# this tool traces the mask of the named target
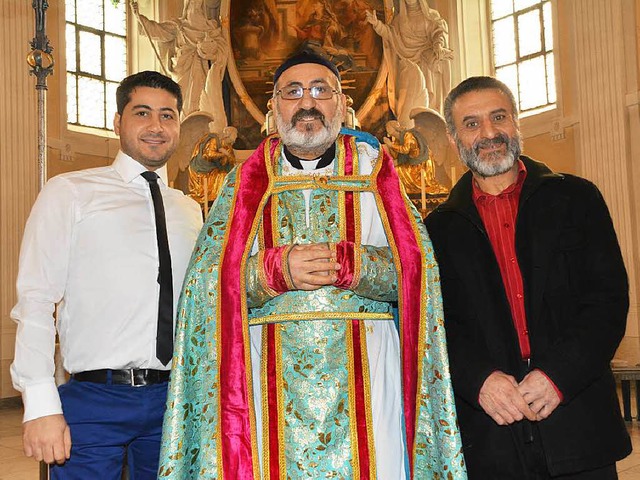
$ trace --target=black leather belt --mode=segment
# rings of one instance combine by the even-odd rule
[[[128,369],[118,370],[102,369],[100,370],[95,370],[80,372],[71,375],[72,379],[83,382],[89,382],[106,384],[127,385],[136,387],[156,384],[166,382],[170,379],[170,370],[138,369]]]

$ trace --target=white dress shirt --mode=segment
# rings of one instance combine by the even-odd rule
[[[159,294],[158,273],[159,263],[154,211],[148,183],[140,174],[146,170],[144,166],[120,151],[111,166],[73,172],[55,177],[46,184],[36,200],[26,225],[21,249],[17,285],[18,301],[10,316],[18,323],[15,356],[11,371],[14,387],[22,393],[25,410],[24,421],[63,412],[54,379],[54,347],[56,326],[58,332],[64,369],[70,373],[99,369],[147,368],[165,370],[171,368],[157,360],[155,351]],[[174,314],[186,269],[202,223],[201,211],[196,202],[179,191],[168,187],[166,166],[157,170],[165,211],[173,274]],[[53,315],[57,305],[56,324]]]

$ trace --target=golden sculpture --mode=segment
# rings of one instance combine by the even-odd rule
[[[233,127],[225,127],[220,135],[216,133],[207,133],[199,139],[194,148],[189,165],[189,195],[202,205],[206,215],[210,203],[214,201],[218,194],[225,176],[236,163],[233,145],[237,136],[237,130]]]
[[[447,193],[448,189],[436,181],[434,156],[426,141],[416,129],[402,129],[397,121],[389,121],[386,126],[388,135],[383,140],[394,161],[398,173],[408,194],[415,193],[422,193],[426,195],[435,195]]]

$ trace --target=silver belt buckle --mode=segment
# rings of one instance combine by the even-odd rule
[[[144,383],[140,384],[136,384],[136,380],[135,378],[134,371],[135,369],[129,369],[130,377],[130,382],[132,387],[140,387],[144,386]]]

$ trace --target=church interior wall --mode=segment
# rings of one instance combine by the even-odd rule
[[[0,1],[0,44],[4,46],[3,66],[0,70],[0,163],[0,250],[0,397],[16,396],[8,372],[13,356],[16,326],[9,317],[9,313],[15,302],[15,280],[17,272],[17,261],[24,224],[38,190],[37,147],[37,123],[36,119],[37,101],[33,77],[29,76],[25,59],[28,52],[28,40],[32,39],[34,19],[30,2],[18,0]]]
[[[575,131],[574,127],[564,128],[564,131],[556,136],[548,132],[541,134],[526,137],[524,143],[524,153],[532,158],[545,162],[555,171],[571,173],[575,171]]]
[[[640,0],[625,0],[624,7],[623,23],[624,27],[624,49],[625,63],[630,66],[628,73],[625,79],[625,95],[624,99],[626,118],[626,128],[625,147],[628,157],[626,173],[628,177],[629,191],[629,202],[631,213],[628,228],[631,240],[632,250],[635,254],[633,258],[625,258],[631,279],[631,301],[629,318],[626,335],[618,351],[618,356],[625,359],[629,359],[631,364],[636,363],[640,356],[638,352],[640,340],[640,288],[639,284],[640,274],[640,252],[638,248],[640,244],[640,164],[638,160],[640,156],[640,64],[638,57],[640,42]]]
[[[636,253],[640,233],[640,162],[632,160],[640,158],[640,92],[638,86],[640,70],[637,54],[640,43],[640,0],[556,0],[554,6],[557,22],[554,39],[557,48],[556,71],[558,79],[558,109],[540,115],[521,119],[525,153],[548,164],[555,170],[592,177],[593,167],[585,153],[585,122],[592,120],[580,116],[589,111],[585,106],[584,86],[578,84],[584,76],[584,49],[580,39],[583,19],[579,2],[585,2],[604,12],[620,16],[620,41],[624,51],[616,68],[627,68],[617,78],[625,79],[614,101],[623,103],[624,129],[618,150],[624,157],[621,166],[626,172],[622,197],[613,195],[613,185],[600,185],[598,173],[593,175],[610,205],[632,281],[632,302],[627,334],[617,355],[633,364],[640,362],[640,342],[638,330],[638,280],[640,276],[640,254]],[[27,214],[37,192],[36,105],[33,90],[35,80],[28,75],[24,58],[28,52],[27,43],[33,36],[33,11],[29,2],[21,0],[0,1],[0,25],[6,25],[0,36],[6,46],[11,37],[15,47],[4,60],[6,68],[0,74],[0,82],[4,89],[20,87],[16,92],[0,94],[0,173],[0,192],[4,206],[0,206],[0,224],[8,235],[2,241],[2,281],[0,285],[0,398],[17,395],[10,385],[8,368],[12,358],[15,326],[9,318],[9,312],[14,303],[18,248]],[[56,63],[54,75],[49,77],[47,98],[48,176],[79,169],[108,165],[118,150],[118,142],[113,134],[96,134],[91,131],[67,127],[65,115],[64,69],[64,21],[63,2],[50,2],[47,14],[47,33],[53,47]],[[468,76],[490,74],[490,32],[487,26],[488,11],[486,0],[430,0],[431,5],[449,22],[450,45],[455,55],[452,67],[453,85]],[[147,39],[138,34],[136,21],[130,15],[129,36],[130,71],[160,68]],[[179,17],[181,10],[181,0],[140,0],[140,12],[151,18],[162,19]],[[10,82],[7,71],[15,72]],[[25,141],[25,132],[30,133],[29,141]],[[608,78],[605,71],[599,80]],[[15,37],[24,39],[16,44]]]

